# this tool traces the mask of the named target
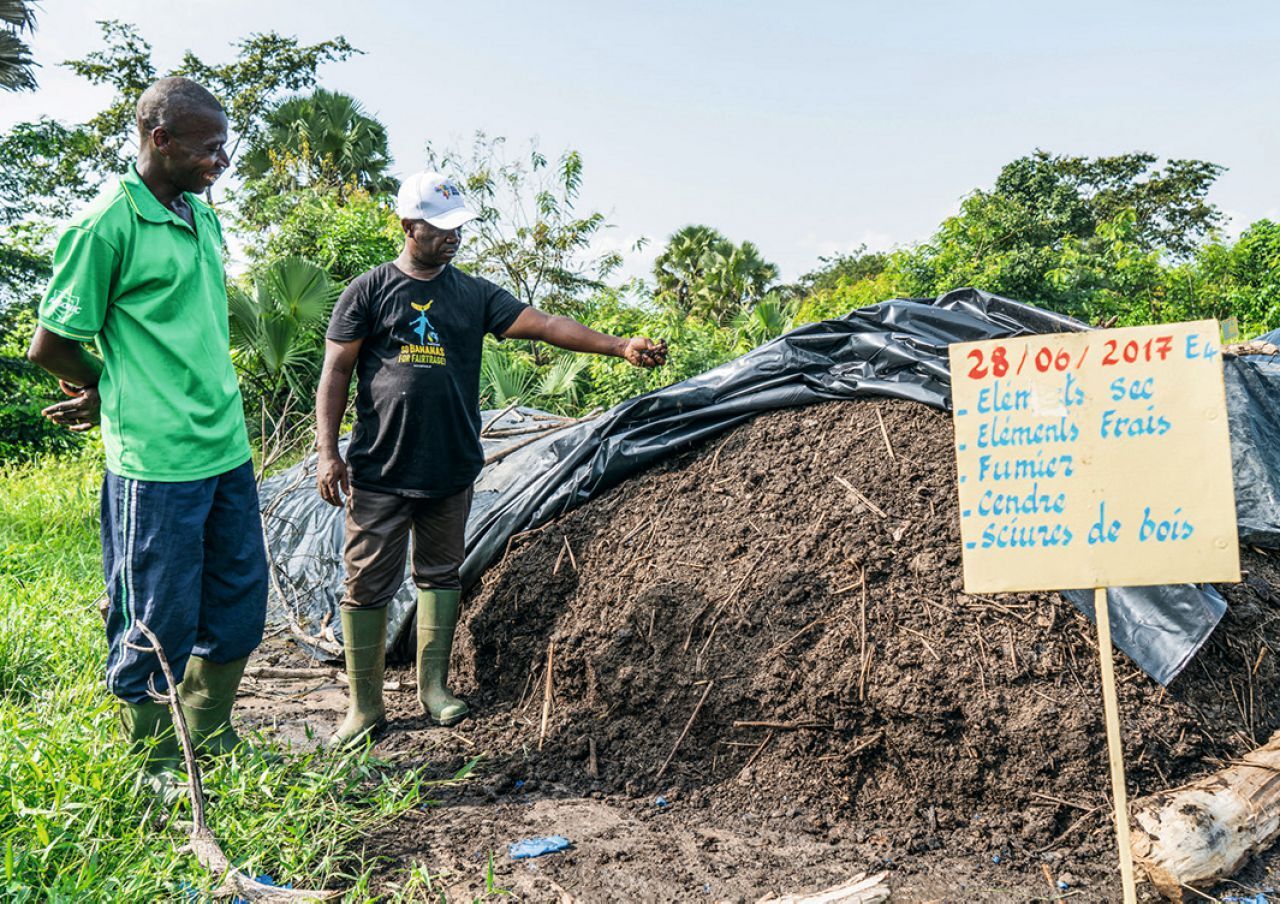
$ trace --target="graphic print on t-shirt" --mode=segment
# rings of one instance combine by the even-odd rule
[[[417,312],[417,317],[411,319],[409,326],[417,337],[417,344],[402,344],[397,361],[401,364],[436,366],[445,366],[447,362],[443,345],[439,337],[426,314],[434,302],[430,299],[425,305],[410,302],[410,307]]]

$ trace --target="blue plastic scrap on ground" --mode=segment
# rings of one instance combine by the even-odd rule
[[[668,801],[667,801],[665,797],[659,796],[654,802],[656,807],[660,808],[664,808],[670,805]]]
[[[566,850],[571,846],[571,842],[565,837],[557,835],[522,840],[509,846],[509,856],[514,860],[533,858]]]
[[[1268,897],[1262,892],[1252,896],[1240,896],[1230,895],[1226,896],[1221,899],[1224,903],[1229,902],[1232,904],[1270,904]]]

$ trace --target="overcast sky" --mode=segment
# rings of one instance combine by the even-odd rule
[[[342,33],[365,55],[321,69],[323,86],[351,93],[388,127],[397,175],[421,168],[424,143],[463,143],[479,128],[520,145],[535,137],[548,155],[576,147],[586,160],[584,204],[606,211],[616,225],[607,241],[624,249],[642,235],[653,242],[627,269],[642,274],[669,233],[690,222],[710,223],[735,240],[752,239],[789,279],[815,266],[818,257],[864,244],[876,250],[923,240],[971,189],[991,185],[1002,164],[1040,147],[1056,153],[1094,155],[1143,150],[1169,157],[1202,158],[1228,167],[1210,197],[1231,216],[1233,233],[1258,218],[1280,216],[1280,10],[1274,3],[1074,2],[1070,4],[921,2],[902,4],[793,0],[786,2],[487,2],[441,3],[310,0],[79,0],[42,0],[33,47],[41,86],[36,94],[0,94],[0,128],[45,114],[73,122],[98,111],[108,98],[56,64],[99,47],[95,19],[114,18],[138,25],[163,72],[188,48],[209,62],[232,58],[231,41],[273,29],[311,43]]]

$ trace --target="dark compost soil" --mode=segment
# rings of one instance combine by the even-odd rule
[[[1107,765],[1094,626],[1056,593],[969,597],[962,589],[950,416],[911,402],[861,400],[770,413],[635,477],[590,504],[515,540],[467,602],[453,661],[455,690],[470,698],[477,715],[452,733],[423,724],[411,693],[393,697],[393,714],[402,717],[379,749],[438,762],[443,776],[472,754],[485,752],[484,776],[466,799],[420,814],[374,842],[397,870],[446,846],[447,830],[511,841],[492,829],[502,807],[558,799],[585,806],[601,800],[647,821],[660,794],[671,834],[680,826],[818,846],[771,860],[764,844],[735,883],[653,843],[644,847],[673,885],[628,886],[609,852],[595,854],[595,873],[570,859],[550,886],[585,900],[753,900],[766,892],[828,885],[853,872],[889,867],[896,900],[1025,900],[1050,894],[1061,870],[1069,868],[1084,885],[1073,900],[1106,900],[1114,893]],[[1179,784],[1263,743],[1280,724],[1280,557],[1244,548],[1245,582],[1225,588],[1229,614],[1183,675],[1165,691],[1118,653],[1116,663],[1131,798]],[[550,714],[541,736],[549,646],[553,646]],[[555,828],[555,815],[521,828]]]

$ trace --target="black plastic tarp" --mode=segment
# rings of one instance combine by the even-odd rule
[[[841,399],[894,396],[949,410],[948,346],[955,342],[1087,329],[1077,321],[977,290],[963,289],[932,299],[896,299],[853,312],[841,319],[807,325],[704,374],[624,402],[600,416],[532,442],[485,469],[476,485],[476,504],[468,523],[463,582],[468,588],[502,554],[512,536],[534,528],[590,500],[658,460],[719,434],[765,411]],[[276,602],[298,636],[335,652],[336,607],[342,578],[340,512],[322,503],[314,489],[314,462],[306,462],[263,485],[264,516],[273,566]],[[1166,685],[1191,660],[1225,612],[1225,601],[1213,588],[1181,587],[1112,588],[1114,642],[1150,675]],[[1249,363],[1245,376],[1231,374],[1242,366],[1236,358],[1228,361],[1228,396],[1233,444],[1247,450],[1237,457],[1237,505],[1250,542],[1275,546],[1280,534],[1273,481],[1280,472],[1280,441],[1273,433],[1280,378]],[[412,587],[407,582],[392,607],[389,644],[412,623]],[[1091,616],[1092,593],[1067,592],[1067,598]]]

